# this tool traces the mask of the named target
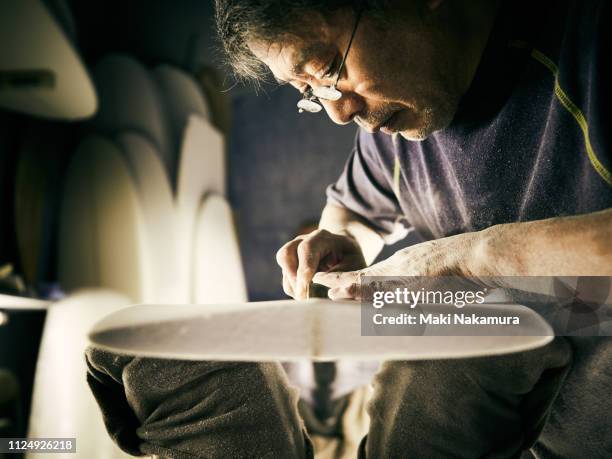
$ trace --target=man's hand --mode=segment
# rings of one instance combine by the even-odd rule
[[[283,288],[286,294],[297,299],[306,299],[309,284],[316,272],[339,271],[354,271],[365,267],[366,263],[358,243],[351,237],[347,235],[335,234],[323,229],[318,229],[306,235],[301,235],[286,244],[277,252],[276,259],[282,269],[283,277]]]
[[[344,272],[322,272],[316,274],[312,280],[316,283],[324,285],[330,288],[328,295],[333,300],[347,299],[360,300],[360,277],[366,276],[465,276],[486,275],[483,265],[476,262],[481,233],[466,233],[419,244],[400,250],[387,259],[363,269]],[[481,265],[481,269],[475,268]]]

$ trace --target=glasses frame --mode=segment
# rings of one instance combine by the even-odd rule
[[[303,96],[297,104],[299,114],[305,111],[311,113],[316,113],[322,110],[323,107],[320,100],[325,100],[334,101],[339,100],[342,96],[342,92],[336,88],[341,75],[354,38],[357,30],[363,8],[361,6],[357,9],[355,21],[352,30],[351,36],[337,72],[335,82],[330,86],[323,86],[314,89],[311,87],[303,93]],[[327,90],[329,95],[327,97],[315,94],[316,91]]]

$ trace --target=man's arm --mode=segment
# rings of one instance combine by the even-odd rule
[[[477,252],[471,269],[475,271],[484,271],[493,276],[533,276],[537,275],[550,276],[558,275],[577,276],[612,276],[612,208],[602,211],[578,216],[560,217],[530,222],[497,225],[483,231],[480,243],[476,247]]]
[[[486,277],[519,276],[612,276],[612,208],[603,211],[577,216],[561,217],[529,222],[500,224],[478,232],[466,233],[422,243],[400,250],[389,258],[366,268],[348,272],[317,273],[313,280],[330,288],[329,294],[332,299],[358,299],[360,276],[437,276],[452,275]]]

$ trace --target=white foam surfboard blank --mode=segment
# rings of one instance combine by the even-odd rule
[[[144,239],[145,230],[137,190],[125,160],[116,144],[102,137],[92,136],[82,141],[66,172],[60,223],[58,257],[58,279],[66,291],[87,287],[101,287],[120,292],[130,297],[133,302],[141,302],[144,297],[145,246]]]
[[[179,159],[177,197],[180,206],[194,210],[199,204],[201,198],[208,193],[215,193],[225,196],[226,167],[223,135],[209,122],[198,115],[190,115],[184,131]]]
[[[47,309],[50,303],[48,301],[25,297],[16,296],[3,294],[0,294],[0,309],[13,310],[32,310]]]
[[[142,302],[156,302],[181,303],[190,302],[189,279],[179,275],[177,249],[175,209],[173,195],[169,180],[159,154],[148,139],[137,133],[124,131],[115,137],[127,161],[130,172],[133,177],[143,215],[146,250],[144,252],[145,261],[143,265],[145,290]]]
[[[110,54],[101,59],[94,68],[93,74],[100,97],[100,108],[93,122],[95,128],[104,133],[113,134],[119,133],[125,130],[138,132],[147,137],[154,145],[160,154],[162,161],[169,170],[174,164],[174,149],[170,133],[170,127],[165,115],[163,102],[158,87],[149,71],[145,66],[129,55],[117,54]]]
[[[180,262],[179,276],[188,279],[192,279],[193,273],[193,243],[195,235],[196,218],[202,198],[209,193],[216,193],[224,195],[225,187],[225,165],[223,139],[220,133],[205,120],[196,115],[191,115],[185,128],[179,160],[176,197],[177,217],[177,233],[178,255]]]
[[[242,265],[238,241],[231,208],[223,196],[212,194],[203,199],[197,215],[194,240],[193,261],[194,303],[200,304],[215,303],[242,303],[247,301],[247,290]]]
[[[540,316],[526,307],[517,305],[475,305],[463,308],[461,312],[515,315],[520,318],[521,326],[502,332],[501,326],[478,326],[471,331],[479,336],[452,336],[453,330],[445,327],[428,326],[424,336],[361,336],[361,312],[359,303],[322,300],[294,301],[288,300],[234,305],[192,305],[186,306],[142,305],[130,307],[108,316],[94,327],[89,336],[93,345],[122,354],[175,359],[254,361],[279,360],[283,361],[352,359],[359,360],[403,360],[460,358],[496,355],[533,349],[544,345],[552,340],[552,330]],[[440,313],[458,311],[454,306],[434,305],[420,305],[423,312]]]
[[[97,97],[91,80],[75,49],[42,2],[38,0],[5,0],[0,3],[0,49],[0,74],[3,80],[0,86],[0,106],[26,113],[50,118],[69,119],[82,119],[93,115],[97,107]]]
[[[44,327],[36,369],[28,438],[48,438],[77,437],[77,453],[56,454],[52,457],[79,458],[102,458],[115,459],[131,457],[119,449],[112,441],[106,432],[100,412],[86,381],[86,366],[84,356],[84,351],[87,345],[87,332],[95,322],[104,316],[129,304],[129,298],[110,291],[93,289],[80,291],[50,306]]]
[[[203,96],[202,92],[195,81],[192,76],[180,69],[163,63],[152,71],[154,80],[156,81],[161,96],[166,108],[165,113],[170,123],[176,151],[180,150],[181,139],[185,131],[189,115],[195,114],[206,120],[210,120],[210,111]]]

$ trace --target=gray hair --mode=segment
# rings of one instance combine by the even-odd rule
[[[316,12],[326,17],[331,13],[342,8],[352,8],[361,7],[373,10],[378,9],[386,0],[241,0],[215,0],[215,18],[218,37],[224,50],[227,62],[239,79],[259,81],[264,80],[268,72],[266,67],[250,50],[247,43],[253,40],[259,40],[270,41],[276,39],[302,25],[309,14]]]

